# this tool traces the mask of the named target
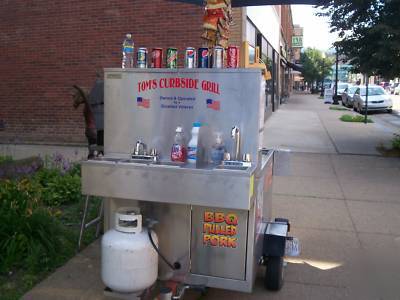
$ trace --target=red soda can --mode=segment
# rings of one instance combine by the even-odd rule
[[[232,46],[232,45],[228,47],[227,52],[227,68],[239,68],[239,47],[237,46]]]
[[[151,59],[152,59],[151,63],[151,67],[154,68],[162,68],[162,60],[163,52],[162,48],[153,48],[152,51]]]

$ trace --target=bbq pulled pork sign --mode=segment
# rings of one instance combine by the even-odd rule
[[[207,246],[216,247],[237,248],[237,233],[238,217],[235,213],[230,213],[226,214],[222,212],[205,211],[203,221],[203,245]]]

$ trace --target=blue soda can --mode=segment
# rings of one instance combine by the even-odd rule
[[[203,47],[198,49],[198,68],[209,68],[210,63],[209,54],[209,48]]]
[[[137,67],[140,68],[147,68],[147,59],[148,53],[146,48],[138,48],[137,55]]]

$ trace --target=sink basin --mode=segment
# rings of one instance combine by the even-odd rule
[[[121,163],[133,163],[146,164],[150,164],[154,163],[154,162],[150,160],[136,159],[127,159],[123,160],[120,160]]]
[[[223,160],[222,165],[217,166],[216,169],[236,170],[240,170],[243,171],[249,169],[251,166],[251,162],[233,161],[224,161]]]
[[[223,165],[219,165],[221,166],[217,166],[216,169],[229,170],[237,170],[244,171],[249,169],[251,167],[245,166],[237,166],[229,165],[225,166]]]
[[[112,158],[102,157],[98,157],[92,160],[99,161],[113,162],[117,163],[115,162],[119,162],[123,160],[119,158]]]

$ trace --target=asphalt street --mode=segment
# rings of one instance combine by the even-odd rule
[[[375,112],[371,113],[371,117],[375,120],[374,121],[381,125],[391,127],[391,128],[396,130],[396,129],[400,131],[400,95],[391,95],[391,98],[393,102],[393,111],[390,115],[390,113],[382,112]]]

